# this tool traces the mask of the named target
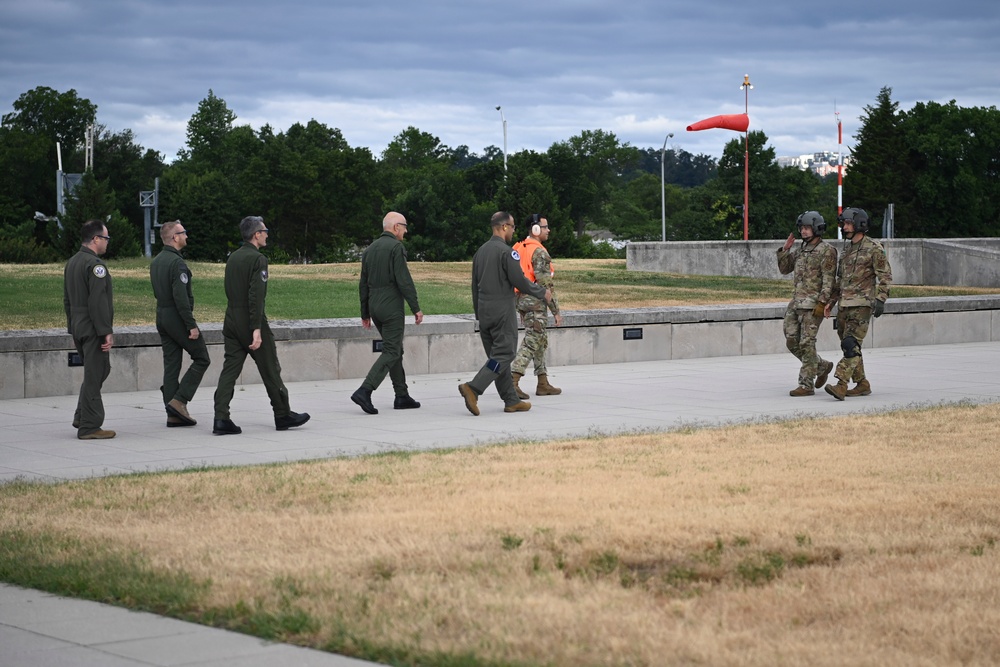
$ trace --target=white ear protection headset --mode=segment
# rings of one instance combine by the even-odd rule
[[[531,234],[534,236],[539,236],[541,232],[540,221],[540,215],[536,213],[532,214],[532,221]]]

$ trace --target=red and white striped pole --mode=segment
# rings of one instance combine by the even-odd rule
[[[748,241],[749,235],[748,229],[749,211],[749,148],[748,137],[749,131],[747,127],[745,131],[744,189],[743,224],[743,239]],[[748,91],[754,87],[750,82],[748,74],[745,74],[744,81],[739,87],[745,91],[745,114],[748,118]]]
[[[842,123],[839,117],[839,112],[835,110],[835,115],[837,119],[838,137],[838,164],[837,168],[838,178],[837,207],[838,218],[842,212],[843,208],[842,204],[843,200],[843,164],[842,141]],[[842,237],[840,229],[838,225],[838,239]]]

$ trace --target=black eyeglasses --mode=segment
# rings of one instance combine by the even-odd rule
[[[266,228],[264,228],[256,231],[255,234],[258,233],[267,233],[270,231]]]
[[[188,233],[188,231],[186,230],[183,230],[175,232],[175,235],[187,235]]]
[[[99,238],[103,239],[107,241],[110,241],[110,236],[99,235],[95,235],[95,238]]]

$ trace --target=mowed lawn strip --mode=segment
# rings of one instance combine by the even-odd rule
[[[540,443],[527,443],[267,466],[123,476],[55,484],[15,482],[0,486],[0,580],[154,611],[276,639],[399,665],[946,665],[995,664],[1000,657],[1000,508],[995,475],[1000,466],[1000,405],[955,405],[886,413]]]
[[[791,295],[790,281],[716,276],[699,276],[627,271],[623,260],[556,260],[557,294],[564,310],[586,310],[631,307],[697,305],[786,301]],[[269,318],[286,320],[360,317],[357,285],[360,263],[316,265],[270,265],[267,307]],[[23,265],[0,264],[0,330],[64,328],[66,323],[63,307],[63,264]],[[471,313],[471,262],[431,263],[414,262],[409,265],[418,289],[422,310],[426,315]],[[116,326],[154,324],[156,307],[148,277],[149,259],[132,259],[107,262],[114,281]],[[189,262],[194,275],[195,317],[201,322],[222,322],[226,305],[223,264]],[[892,297],[981,294],[996,293],[994,289],[921,286],[892,286]]]

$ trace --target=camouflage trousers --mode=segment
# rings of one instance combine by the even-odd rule
[[[866,379],[861,349],[863,341],[868,332],[872,308],[867,306],[859,307],[844,307],[838,308],[837,323],[837,332],[842,342],[846,336],[853,337],[857,343],[855,356],[849,358],[845,355],[838,363],[835,374],[836,378],[845,382],[852,381],[856,383]]]
[[[816,350],[816,341],[819,327],[824,318],[813,315],[812,309],[796,309],[790,306],[786,311],[783,323],[783,331],[785,336],[786,346],[791,353],[801,361],[798,379],[798,386],[812,388],[814,381],[819,372],[819,367],[824,361],[818,354]]]
[[[545,362],[545,353],[548,346],[547,323],[548,325],[547,310],[539,311],[521,311],[525,328],[524,337],[511,366],[511,372],[523,375],[529,363],[533,362],[535,375],[547,375],[547,370]]]

